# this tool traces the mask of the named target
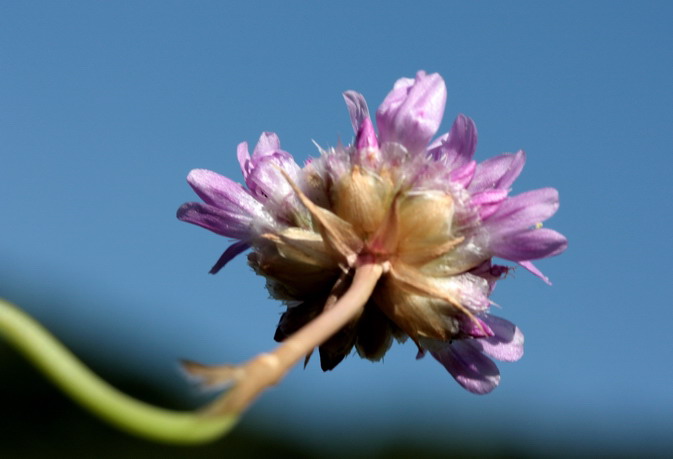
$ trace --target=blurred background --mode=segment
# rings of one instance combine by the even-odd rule
[[[291,372],[283,383],[262,396],[230,437],[197,449],[158,446],[120,434],[91,417],[55,391],[11,349],[0,341],[0,455],[25,457],[64,452],[71,457],[135,455],[171,457],[334,456],[374,457],[527,456],[673,454],[673,338],[673,310],[667,284],[671,277],[671,176],[673,172],[673,2],[631,2],[192,2],[0,2],[0,296],[13,301],[38,319],[99,374],[134,395],[173,408],[196,407],[204,398],[176,371],[179,357],[209,363],[240,362],[271,347],[281,305],[269,299],[263,283],[239,257],[214,277],[207,272],[230,241],[174,218],[179,204],[197,199],[184,180],[191,168],[208,168],[242,182],[235,152],[239,141],[254,144],[262,131],[278,132],[283,147],[301,162],[317,153],[312,140],[325,147],[352,140],[352,128],[340,93],[351,88],[364,94],[373,113],[396,79],[423,69],[443,74],[449,93],[442,133],[460,112],[473,118],[479,130],[478,160],[524,148],[529,159],[513,193],[552,185],[560,190],[561,210],[545,225],[568,235],[569,249],[561,256],[537,264],[553,282],[552,288],[520,269],[499,285],[492,299],[503,308],[498,314],[518,324],[526,336],[526,356],[516,364],[500,364],[502,384],[487,397],[466,393],[431,357],[416,362],[413,344],[395,345],[381,364],[350,356],[332,372],[322,373],[316,360]]]

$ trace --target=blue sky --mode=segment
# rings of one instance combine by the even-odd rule
[[[207,362],[239,362],[273,346],[273,331],[282,307],[269,299],[262,281],[239,258],[214,277],[206,273],[228,243],[225,239],[174,219],[179,204],[196,199],[184,180],[191,168],[208,168],[242,181],[234,151],[239,141],[255,142],[262,131],[277,131],[283,147],[301,161],[317,153],[311,139],[325,146],[351,140],[352,130],[340,93],[350,88],[362,92],[374,110],[397,79],[423,69],[444,75],[449,93],[442,133],[459,112],[474,118],[479,131],[478,159],[525,148],[529,159],[514,193],[552,185],[560,191],[561,209],[546,225],[568,235],[569,249],[561,256],[538,264],[554,283],[551,288],[521,270],[499,285],[493,299],[502,306],[501,315],[517,323],[526,335],[526,356],[516,364],[501,364],[502,385],[485,398],[466,393],[432,358],[416,362],[413,345],[396,345],[381,365],[350,357],[332,372],[323,374],[315,363],[293,371],[281,385],[262,396],[245,420],[312,443],[326,431],[341,442],[358,433],[404,434],[439,439],[483,433],[495,441],[503,436],[542,449],[573,442],[587,448],[669,447],[673,410],[672,308],[667,283],[672,273],[670,184],[673,141],[673,4],[666,2],[414,2],[346,2],[317,4],[305,2],[2,2],[0,10],[0,295],[21,303],[85,358],[102,359],[136,378],[188,398],[193,392],[176,371],[175,360],[184,357]]]

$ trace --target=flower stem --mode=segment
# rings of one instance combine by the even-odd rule
[[[197,412],[175,411],[156,407],[130,397],[114,388],[87,368],[66,348],[38,323],[26,314],[10,303],[0,299],[0,335],[27,357],[32,363],[66,393],[81,405],[117,427],[134,435],[161,442],[179,444],[196,444],[211,441],[228,432],[236,423],[238,416],[232,414],[213,416]]]
[[[264,389],[279,382],[289,369],[308,353],[328,339],[362,310],[382,273],[382,266],[371,263],[365,263],[357,268],[350,288],[335,304],[286,340],[272,353],[261,355],[239,368],[239,381],[231,390],[199,412],[174,411],[153,406],[130,397],[111,386],[86,367],[42,326],[11,303],[0,299],[0,334],[30,360],[33,364],[66,393],[83,406],[120,429],[144,438],[167,443],[184,444],[196,444],[211,441],[228,432],[238,420],[238,416]]]
[[[228,413],[238,414],[245,410],[265,389],[278,383],[297,362],[327,340],[350,321],[363,309],[375,287],[383,271],[382,265],[373,263],[365,263],[356,268],[352,284],[345,294],[333,305],[287,339],[272,352],[259,355],[237,369],[235,385],[223,396],[208,407],[208,412],[221,414]]]

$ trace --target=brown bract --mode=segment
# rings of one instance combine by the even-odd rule
[[[399,339],[409,336],[420,346],[420,339],[450,340],[458,331],[459,316],[464,315],[476,321],[471,312],[443,286],[442,277],[435,276],[427,267],[430,263],[447,255],[464,240],[453,233],[454,200],[447,192],[398,189],[386,173],[376,173],[355,166],[345,175],[331,189],[331,210],[314,204],[288,176],[284,174],[302,204],[307,208],[314,220],[314,229],[288,228],[277,233],[264,235],[265,239],[273,244],[273,250],[260,250],[253,256],[252,265],[270,280],[281,284],[273,289],[287,292],[287,298],[301,304],[288,308],[279,325],[275,339],[281,340],[295,332],[317,315],[347,287],[358,259],[383,265],[384,274],[362,313],[320,347],[322,369],[333,369],[355,346],[361,356],[374,360],[380,359],[389,347],[393,336]]]

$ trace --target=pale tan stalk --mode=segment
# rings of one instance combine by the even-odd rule
[[[267,388],[278,383],[295,364],[327,340],[356,316],[363,309],[383,271],[381,264],[366,263],[357,267],[352,284],[343,296],[332,306],[287,339],[272,352],[261,354],[240,367],[234,368],[231,373],[234,385],[222,398],[215,401],[207,408],[207,412],[215,414],[232,413],[241,413]]]

